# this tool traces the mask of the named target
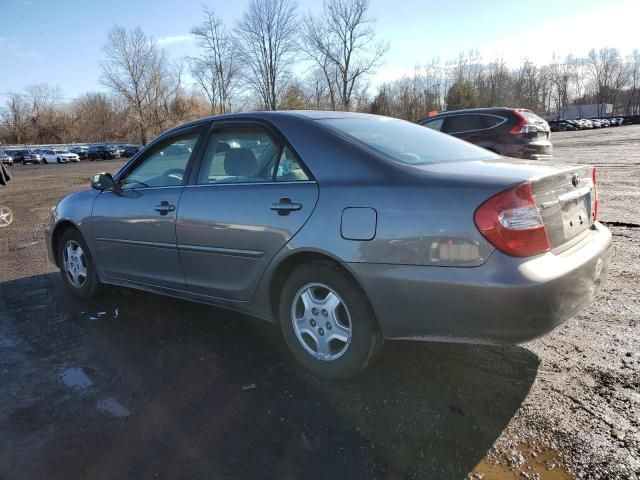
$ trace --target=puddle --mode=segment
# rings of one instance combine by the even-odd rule
[[[96,406],[98,410],[109,415],[113,417],[127,417],[130,415],[130,411],[116,400],[112,398],[107,398],[98,401]]]
[[[89,377],[82,368],[75,367],[71,367],[63,370],[60,376],[61,381],[68,387],[75,390],[85,390],[93,385],[93,381]]]
[[[521,444],[511,457],[501,459],[499,464],[490,463],[484,458],[473,470],[470,478],[478,478],[489,480],[521,480],[526,478],[544,480],[571,480],[575,478],[562,467],[559,451],[531,444]]]
[[[118,318],[120,313],[118,308],[116,308],[108,315],[108,311],[101,311],[92,313],[86,312],[80,312],[80,314],[83,318],[88,319],[93,321],[111,318],[114,319]]]

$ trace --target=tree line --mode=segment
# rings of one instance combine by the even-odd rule
[[[433,111],[486,106],[515,106],[529,108],[541,114],[551,114],[570,104],[612,103],[617,114],[640,114],[640,51],[636,49],[626,58],[615,48],[594,49],[584,58],[570,56],[560,59],[554,55],[549,65],[538,65],[525,58],[518,68],[509,67],[502,58],[486,60],[476,51],[462,53],[456,58],[443,61],[436,58],[416,66],[413,74],[379,85],[372,95],[371,76],[382,66],[390,44],[378,38],[368,0],[326,0],[318,14],[300,12],[295,0],[249,0],[245,12],[232,24],[226,24],[211,7],[203,7],[202,17],[190,32],[197,46],[197,55],[172,62],[165,51],[139,27],[130,31],[116,25],[108,32],[101,61],[103,92],[89,92],[71,101],[63,101],[61,89],[42,83],[29,86],[22,92],[10,94],[0,114],[0,143],[55,143],[125,141],[143,144],[166,128],[206,115],[248,110],[313,109],[362,111],[392,116],[415,121]]]

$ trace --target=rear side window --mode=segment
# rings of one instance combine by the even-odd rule
[[[265,128],[257,125],[239,125],[219,128],[211,135],[207,149],[203,157],[197,181],[198,184],[232,183],[262,183],[276,181],[304,181],[310,179],[303,167],[300,160],[291,149],[269,133]]]
[[[211,137],[201,165],[198,177],[198,184],[262,182],[272,181],[275,166],[281,151],[281,145],[266,130],[258,126],[248,126],[241,125],[227,127],[217,130]]]
[[[459,115],[454,115],[445,117],[442,131],[446,133],[457,133],[475,130],[483,128],[482,123],[482,119],[480,115],[474,115],[470,114],[466,115],[463,114]]]
[[[410,122],[386,117],[356,117],[338,118],[317,120],[322,124],[339,133],[347,136],[386,156],[392,160],[406,164],[418,165],[492,158],[499,158],[486,150],[466,142]]]
[[[488,129],[496,126],[500,124],[505,122],[505,118],[493,115],[484,114],[480,115],[481,119],[482,128]]]

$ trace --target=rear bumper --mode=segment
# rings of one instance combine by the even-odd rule
[[[520,343],[543,335],[568,319],[588,305],[602,286],[608,271],[611,235],[605,227],[597,223],[584,240],[561,254],[548,253],[528,259],[520,259],[508,256],[496,251],[483,266],[469,268],[366,264],[348,264],[359,279],[375,310],[384,338],[479,343]]]
[[[527,143],[521,143],[505,144],[501,145],[501,154],[507,156],[517,158],[537,160],[552,159],[553,157],[553,148],[551,143],[547,141],[537,142],[534,142]]]

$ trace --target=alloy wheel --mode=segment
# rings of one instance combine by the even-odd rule
[[[352,324],[349,311],[344,301],[335,291],[326,285],[318,283],[312,283],[304,286],[297,292],[292,303],[291,312],[291,320],[296,337],[304,349],[314,358],[325,361],[333,361],[344,355],[348,349],[352,338]]]
[[[70,240],[66,245],[63,254],[64,271],[70,283],[77,288],[82,288],[86,282],[88,273],[86,259],[85,255],[80,245],[76,241]]]

